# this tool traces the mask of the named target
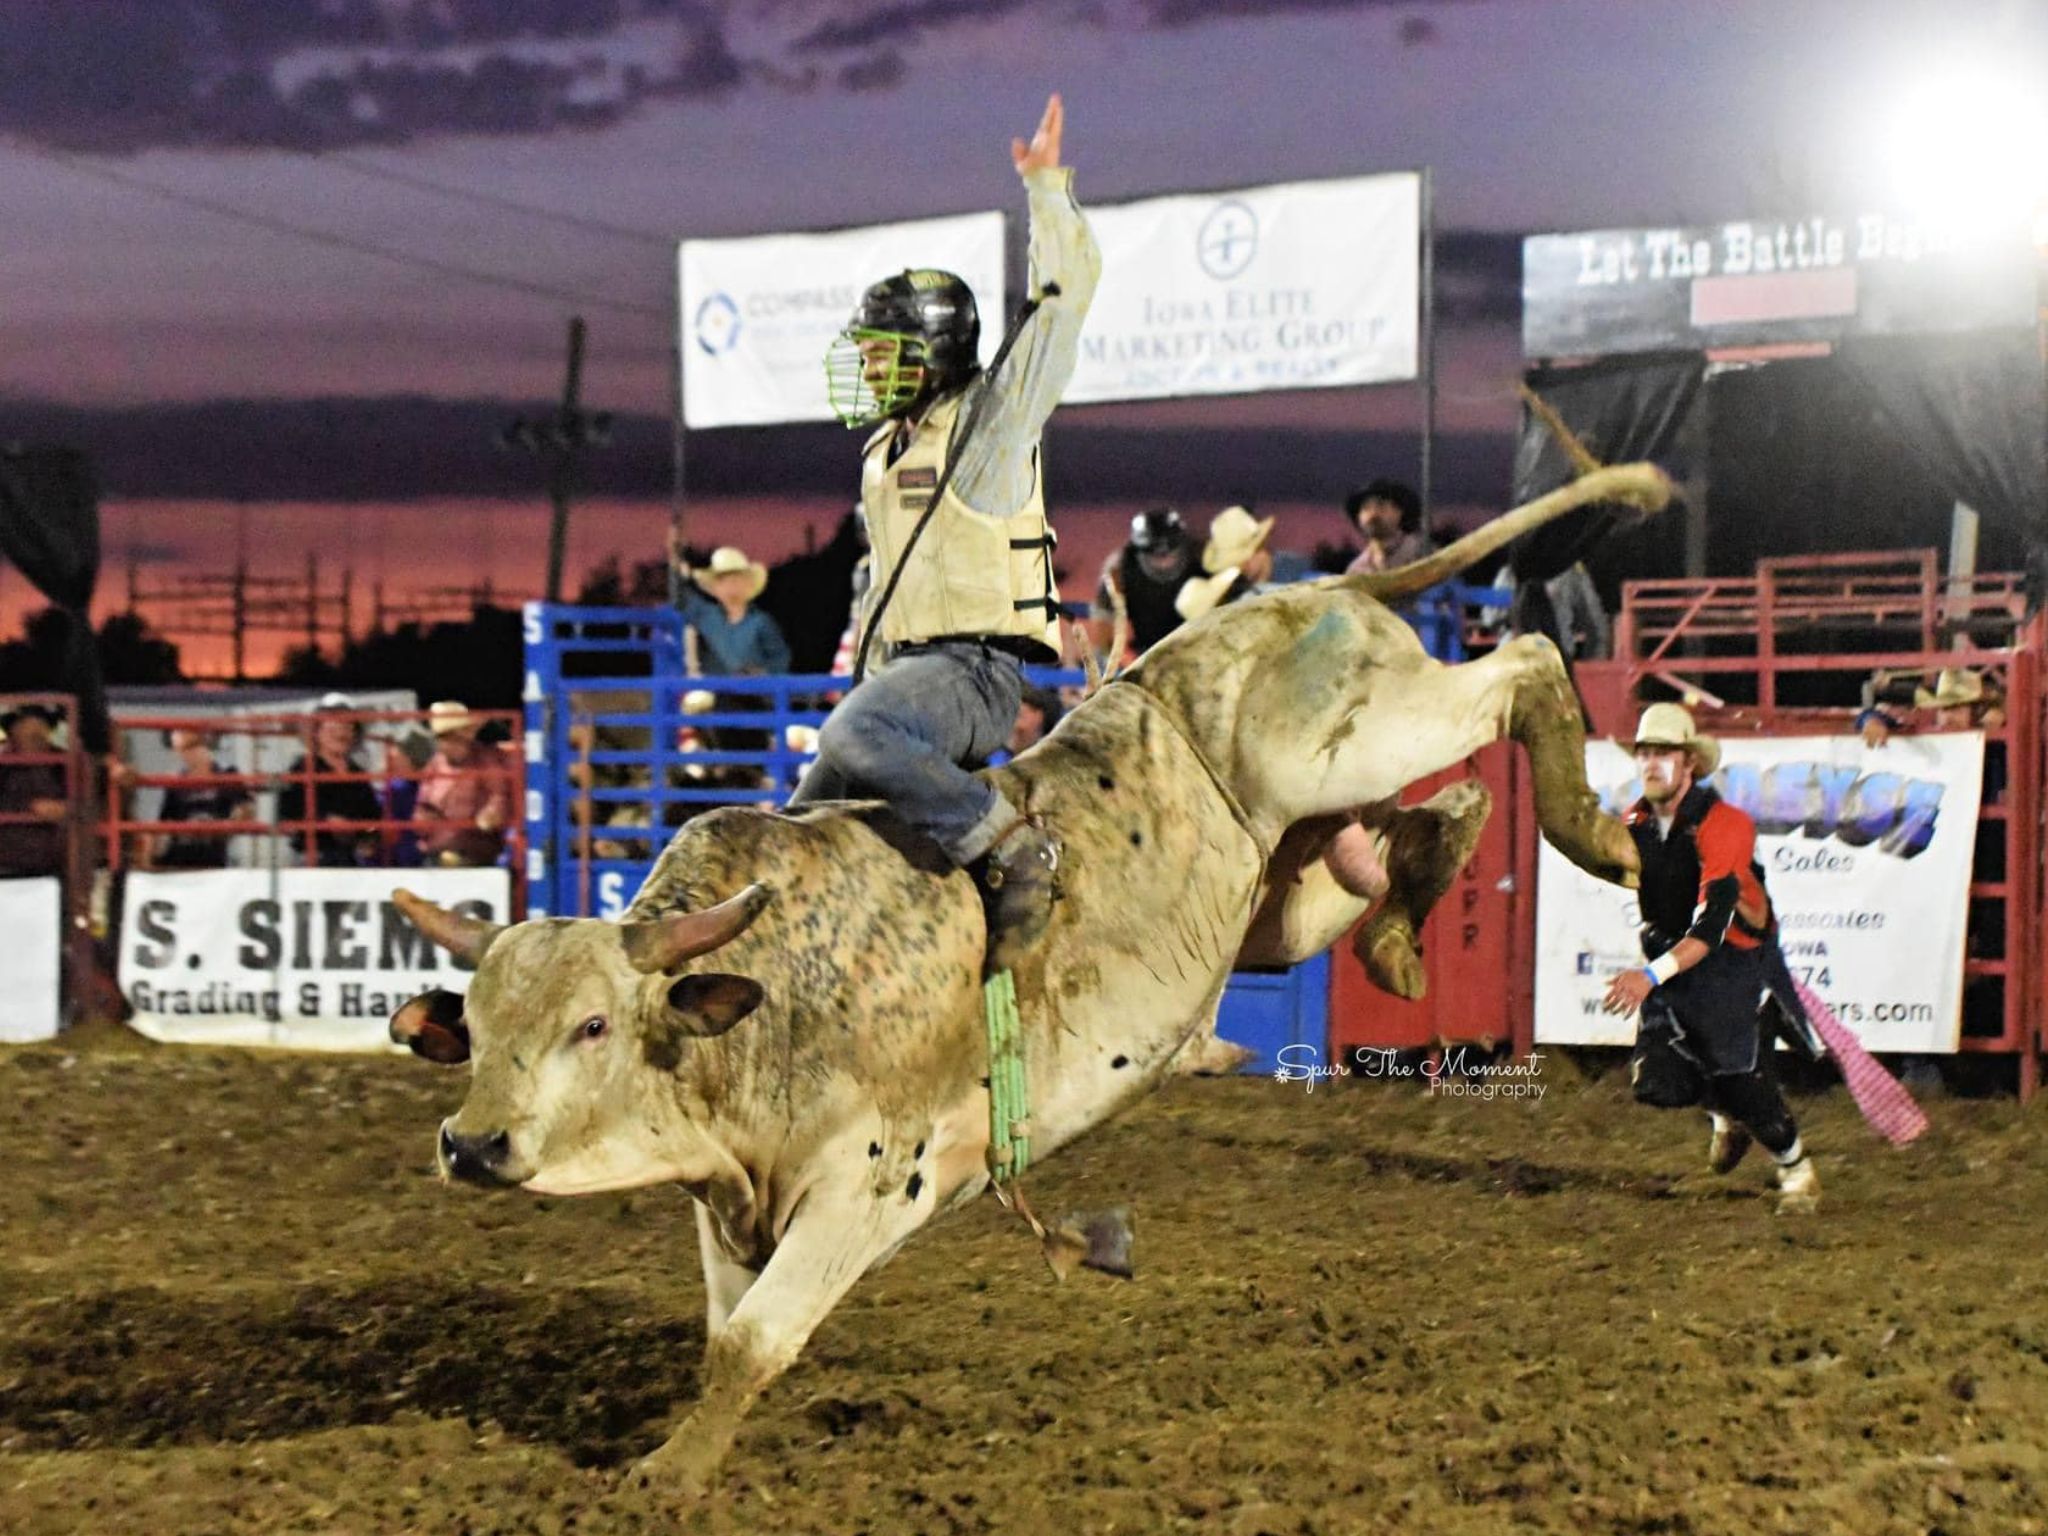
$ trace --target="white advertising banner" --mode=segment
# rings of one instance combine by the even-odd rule
[[[851,317],[863,290],[877,280],[913,267],[941,268],[962,277],[974,292],[982,322],[981,357],[986,363],[999,342],[1006,313],[1004,298],[1005,219],[999,211],[824,232],[681,242],[678,255],[684,425],[693,429],[831,420],[823,366],[829,344]]]
[[[1414,172],[1360,178],[1284,184],[1221,193],[1172,196],[1086,210],[1102,250],[1102,278],[1082,336],[1079,365],[1063,399],[1077,403],[1358,385],[1418,377],[1420,177]]]
[[[1872,1051],[1935,1053],[1955,1051],[1959,1039],[1968,895],[1983,779],[1983,737],[1976,732],[1894,737],[1884,748],[1867,749],[1858,737],[1723,738],[1724,760],[1713,787],[1758,822],[1758,849],[1788,965]],[[1642,963],[1636,895],[1591,878],[1545,844],[1539,856],[1535,1038],[1540,1043],[1632,1045],[1636,1020],[1607,1015],[1599,1005],[1610,974]],[[1641,793],[1631,756],[1611,741],[1586,746],[1589,779],[1609,810],[1625,810]]]
[[[6,935],[4,985],[0,985],[0,1042],[17,1043],[49,1039],[58,1034],[61,1018],[61,891],[56,878],[0,879],[0,934]]]
[[[138,1031],[159,1041],[330,1050],[396,1050],[388,1038],[388,1016],[407,1000],[434,987],[465,991],[469,974],[415,931],[390,901],[399,886],[448,907],[500,922],[509,921],[510,875],[501,868],[476,869],[310,869],[135,872],[126,881],[118,977]]]

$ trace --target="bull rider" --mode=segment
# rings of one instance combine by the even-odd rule
[[[1040,436],[1076,365],[1081,328],[1097,282],[1101,258],[1060,160],[1064,107],[1055,94],[1030,142],[1012,140],[1012,156],[1029,201],[1031,300],[990,371],[978,364],[979,319],[973,293],[958,275],[930,269],[910,270],[872,284],[826,357],[834,413],[849,426],[875,428],[864,447],[861,500],[872,546],[872,577],[859,653],[876,643],[884,664],[857,682],[821,728],[817,755],[788,805],[855,796],[879,797],[977,878],[989,918],[988,973],[1005,970],[1040,937],[1049,919],[1059,849],[1054,837],[971,772],[1005,744],[1017,714],[1026,662],[1054,662],[1062,655],[1060,612],[1040,469]]]

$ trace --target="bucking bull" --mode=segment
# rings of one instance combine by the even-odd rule
[[[495,928],[399,892],[399,906],[427,936],[477,965],[467,996],[430,992],[394,1015],[391,1033],[430,1059],[473,1064],[467,1100],[438,1130],[443,1175],[560,1196],[678,1182],[694,1197],[708,1305],[701,1401],[637,1474],[682,1500],[708,1488],[744,1414],[853,1284],[923,1225],[990,1187],[990,1048],[982,1007],[983,910],[970,878],[921,850],[879,807],[845,804],[789,815],[725,808],[682,827],[620,921],[548,918]],[[1421,921],[1469,855],[1489,808],[1484,788],[1461,782],[1413,809],[1397,806],[1403,788],[1509,735],[1530,753],[1542,834],[1574,863],[1609,881],[1633,884],[1636,857],[1625,829],[1601,811],[1584,775],[1582,717],[1556,648],[1527,636],[1462,666],[1437,663],[1385,603],[1414,595],[1554,517],[1598,502],[1661,509],[1671,488],[1655,468],[1630,465],[1591,473],[1408,568],[1304,583],[1218,609],[1162,642],[996,775],[1006,797],[1054,827],[1065,847],[1051,928],[1015,973],[1035,1160],[1103,1122],[1172,1073],[1177,1056],[1210,1040],[1217,1003],[1234,966],[1294,963],[1328,947],[1377,902],[1356,943],[1375,981],[1406,996],[1419,994]]]

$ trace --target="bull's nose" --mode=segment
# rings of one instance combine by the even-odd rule
[[[439,1131],[439,1149],[442,1165],[451,1176],[491,1187],[505,1182],[503,1167],[509,1156],[510,1148],[509,1133],[503,1130],[480,1136],[469,1136],[454,1132],[445,1122]]]

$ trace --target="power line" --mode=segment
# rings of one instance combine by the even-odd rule
[[[663,307],[580,293],[529,280],[402,251],[249,210],[200,194],[187,192],[64,153],[15,142],[8,146],[18,153],[46,161],[74,173],[119,185],[172,203],[272,232],[456,279],[504,288],[575,305],[668,319],[668,312]]]
[[[331,165],[367,178],[387,181],[438,196],[487,206],[597,234],[668,248],[676,243],[672,236],[547,208],[491,192],[459,186],[388,167],[349,153],[300,151],[307,158],[321,165]]]

